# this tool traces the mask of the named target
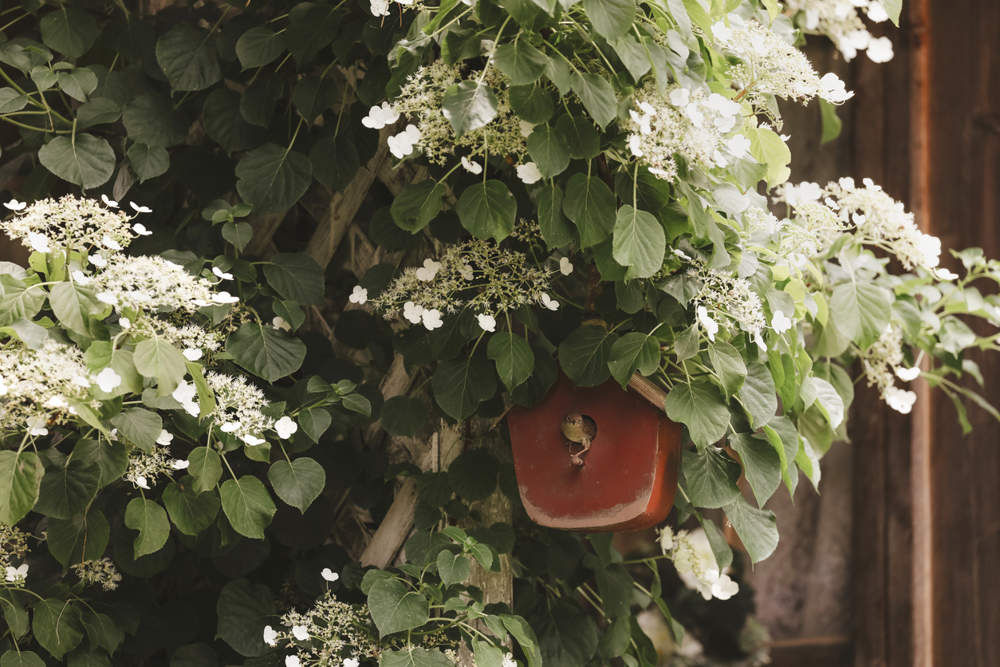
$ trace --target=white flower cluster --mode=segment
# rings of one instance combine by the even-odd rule
[[[26,579],[28,567],[26,563],[16,565],[25,559],[29,550],[27,540],[29,534],[15,527],[0,523],[0,572],[4,572],[6,581],[12,583]]]
[[[12,200],[4,205],[14,213],[0,223],[0,228],[10,237],[37,252],[45,253],[65,249],[96,251],[100,254],[119,251],[130,244],[134,237],[150,233],[140,224],[132,225],[132,217],[117,209],[117,203],[107,199],[108,206],[94,200],[67,195],[57,199],[50,198],[39,200],[30,205]],[[132,206],[137,213],[149,211],[144,207]]]
[[[332,592],[328,591],[306,612],[291,611],[283,615],[280,620],[281,629],[276,629],[269,625],[263,631],[264,642],[271,647],[276,647],[281,643],[296,652],[285,657],[285,664],[300,667],[358,667],[360,660],[377,658],[379,650],[365,605],[354,605],[338,601]]]
[[[393,124],[403,115],[410,121],[403,131],[389,139],[390,150],[394,156],[401,159],[417,152],[422,152],[431,163],[443,165],[460,150],[467,153],[462,162],[469,171],[480,174],[482,167],[473,157],[485,158],[489,154],[511,158],[517,163],[526,154],[525,131],[517,115],[512,112],[509,102],[506,78],[491,65],[484,71],[470,71],[467,78],[460,67],[439,60],[420,68],[410,76],[391,105],[386,103],[372,108],[362,122],[367,128],[378,129]],[[465,78],[483,81],[497,97],[497,116],[483,127],[456,136],[450,122],[446,117],[442,106],[446,91]]]
[[[155,444],[149,452],[145,452],[137,447],[130,448],[128,466],[122,478],[131,483],[137,488],[148,490],[155,487],[161,477],[170,477],[174,471],[182,470],[188,467],[188,461],[174,459],[170,455],[169,445],[173,438],[172,434],[163,429]]]
[[[696,307],[696,314],[699,326],[704,330],[709,340],[713,341],[721,326],[727,327],[732,323],[748,334],[762,351],[766,352],[767,346],[762,335],[767,325],[762,301],[748,280],[709,268],[694,259],[687,273],[703,284],[693,301]],[[788,329],[780,318],[775,328],[780,333]]]
[[[808,33],[825,35],[831,40],[847,61],[853,60],[859,51],[865,51],[870,60],[877,63],[885,63],[894,57],[892,42],[886,37],[875,38],[867,29],[861,17],[862,12],[873,22],[880,23],[890,19],[881,0],[785,0],[786,7],[795,15],[798,26]]]
[[[503,248],[489,241],[472,240],[446,247],[439,260],[426,259],[421,267],[406,268],[382,294],[372,300],[372,305],[386,316],[401,316],[412,324],[421,324],[430,331],[443,326],[443,315],[466,309],[475,314],[480,327],[489,333],[496,330],[496,315],[529,304],[538,304],[549,310],[557,310],[560,303],[549,295],[550,271],[532,265],[523,253]],[[367,291],[357,286],[351,298],[356,303],[367,302]]]
[[[264,393],[242,376],[235,376],[211,372],[206,375],[207,383],[214,393],[216,400],[216,408],[211,417],[222,432],[232,434],[248,445],[255,446],[263,444],[265,440],[262,436],[265,431],[275,430],[275,421],[262,412],[269,405]]]
[[[30,435],[46,435],[49,422],[61,422],[74,413],[69,401],[86,399],[92,381],[80,350],[74,346],[65,346],[49,339],[40,349],[32,350],[12,341],[0,350],[0,431],[21,431],[27,428]]]
[[[904,358],[902,347],[902,330],[890,324],[877,341],[861,354],[862,366],[869,385],[878,387],[881,396],[891,408],[903,414],[910,414],[917,397],[915,392],[897,387],[895,383],[896,379],[908,382],[917,378],[921,372],[918,366],[909,367],[903,366]]]
[[[634,108],[629,111],[629,119],[623,128],[629,133],[627,141],[630,152],[656,176],[662,179],[672,181],[678,176],[675,155],[682,157],[689,167],[706,170],[726,167],[735,159],[747,157],[751,142],[743,135],[733,130],[742,125],[740,104],[703,88],[690,89],[675,84],[661,92],[652,84],[648,84],[636,94]]]
[[[96,560],[88,560],[75,564],[70,567],[73,572],[84,585],[99,585],[105,592],[115,590],[122,577],[111,559],[106,557]]]
[[[721,21],[712,26],[712,32],[719,45],[742,61],[729,69],[729,73],[735,85],[743,90],[746,97],[758,108],[767,105],[764,96],[769,95],[805,102],[817,96],[831,103],[840,104],[851,98],[854,93],[846,91],[844,82],[832,73],[819,76],[804,54],[792,44],[786,41],[776,32],[754,20],[746,21],[734,14],[729,14],[728,25]]]
[[[699,592],[705,600],[717,599],[726,600],[739,593],[739,585],[730,578],[728,574],[720,572],[717,563],[706,534],[701,527],[692,531],[682,530],[675,532],[668,526],[664,526],[660,534],[660,545],[663,553],[670,556],[680,577],[686,586]]]
[[[208,330],[196,324],[176,324],[162,317],[144,317],[134,323],[123,317],[118,320],[123,327],[129,329],[130,333],[140,338],[149,337],[157,337],[182,350],[184,357],[190,361],[199,361],[207,354],[211,355],[221,349],[225,335],[222,331]]]
[[[380,17],[385,17],[390,15],[390,7],[395,5],[405,10],[423,7],[422,3],[415,0],[370,0],[370,10],[373,16]]]
[[[118,312],[128,309],[140,312],[176,312],[193,313],[202,307],[214,304],[229,304],[238,302],[238,298],[224,291],[215,293],[212,283],[203,278],[192,275],[180,265],[158,256],[139,256],[133,257],[119,256],[112,259],[91,281],[98,300],[115,307]]]
[[[852,178],[842,178],[823,187],[815,183],[785,184],[776,191],[775,201],[784,202],[794,210],[794,218],[783,227],[783,241],[782,252],[787,255],[810,258],[831,247],[839,235],[850,233],[863,244],[877,247],[894,255],[906,269],[921,267],[933,273],[937,278],[945,280],[955,277],[948,272],[938,268],[941,250],[940,238],[919,231],[912,213],[906,211],[904,205],[891,197],[869,179],[863,179],[863,187],[858,187]]]

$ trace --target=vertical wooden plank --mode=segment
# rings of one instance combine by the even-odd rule
[[[1000,17],[1000,7],[991,0],[958,0],[929,3],[929,24],[935,26],[931,35],[930,80],[931,157],[927,191],[934,193],[928,209],[935,229],[947,247],[982,246],[991,257],[1000,253],[996,229],[1000,223],[996,199],[1000,183],[1000,97],[997,76],[1000,59],[996,47],[996,27]],[[978,666],[994,665],[1000,652],[1000,637],[996,631],[1000,615],[1000,572],[997,568],[1000,556],[1000,455],[997,446],[997,425],[980,411],[969,412],[976,431],[962,438],[949,404],[939,396],[934,398],[935,418],[930,453],[932,485],[933,560],[931,564],[934,638],[933,665]],[[977,359],[987,380],[986,396],[997,397],[996,378],[1000,365],[994,355]]]

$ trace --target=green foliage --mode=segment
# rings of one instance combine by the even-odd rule
[[[995,319],[999,302],[973,283],[999,280],[998,265],[971,251],[957,257],[967,273],[953,282],[912,261],[901,279],[852,230],[798,259],[781,244],[799,212],[768,233],[744,212],[767,210],[757,192],[788,180],[791,154],[782,136],[762,124],[780,120],[776,96],[734,83],[737,55],[721,46],[711,27],[733,10],[791,37],[791,24],[775,2],[524,0],[392,7],[391,19],[373,19],[367,4],[323,0],[228,8],[223,2],[178,6],[157,15],[72,1],[24,15],[0,44],[0,116],[17,135],[4,156],[29,172],[16,196],[29,200],[83,190],[152,207],[131,252],[158,253],[210,283],[220,302],[155,312],[118,307],[87,282],[96,255],[116,257],[107,243],[58,244],[32,255],[28,269],[0,263],[0,354],[36,352],[54,340],[82,354],[85,384],[31,430],[22,422],[0,434],[0,521],[48,538],[28,556],[30,596],[14,585],[2,589],[4,614],[22,650],[0,644],[0,664],[124,664],[139,655],[158,664],[271,664],[282,654],[263,642],[263,627],[280,625],[276,600],[338,600],[362,610],[357,631],[377,648],[381,665],[445,665],[444,649],[466,642],[481,665],[500,665],[508,648],[526,665],[655,664],[656,654],[633,618],[639,606],[657,605],[679,636],[670,608],[680,582],[663,580],[655,562],[624,564],[608,543],[539,530],[523,520],[507,455],[471,447],[445,471],[419,473],[395,454],[427,438],[439,419],[498,421],[507,406],[541,403],[560,370],[576,385],[627,384],[636,372],[665,389],[664,414],[687,429],[680,498],[672,521],[701,524],[720,570],[741,565],[703,509],[723,510],[753,563],[773,552],[777,522],[765,506],[782,482],[793,493],[800,471],[818,485],[821,457],[844,430],[853,395],[847,369],[858,357],[870,361],[891,326],[902,338],[888,376],[925,358],[928,384],[993,411],[987,402],[955,379],[979,374],[967,353],[998,346],[955,315]],[[664,177],[630,145],[641,137],[638,98],[663,96],[676,86],[719,96],[739,108],[723,138],[750,143],[744,154],[719,143],[709,163],[672,145],[674,174]],[[347,556],[388,510],[398,475],[415,475],[415,529],[399,568],[363,571]],[[409,270],[472,236],[507,258],[515,253],[543,277],[520,290],[499,289],[496,266],[475,267],[473,280],[425,278]],[[375,105],[398,102],[410,75],[433,63],[458,72],[381,132],[372,130]],[[397,285],[394,274],[410,281],[417,305],[441,315],[387,326],[365,310]],[[509,559],[518,575],[514,607],[486,605],[469,581],[479,569],[494,571]],[[66,569],[106,557],[129,585],[99,595]],[[514,497],[514,524],[479,525],[479,503],[497,491]],[[423,134],[403,161],[384,144],[411,123]],[[205,346],[166,334],[166,324],[200,326],[218,344]],[[233,427],[253,389],[265,396],[254,429]],[[129,591],[177,590],[177,608]],[[220,387],[220,376],[240,378],[246,388],[233,402]],[[821,101],[825,141],[837,133],[834,107]],[[215,603],[217,626],[186,617]],[[406,371],[408,389],[383,381],[392,368]],[[743,499],[736,483],[743,474],[757,506]],[[98,387],[97,375],[108,370],[121,382]],[[325,566],[343,573],[336,583],[318,577]],[[382,430],[395,437],[387,463]],[[901,3],[884,3],[895,22]]]

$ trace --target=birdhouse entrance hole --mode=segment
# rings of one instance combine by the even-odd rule
[[[513,409],[508,417],[513,457],[521,499],[528,516],[541,525],[570,530],[631,530],[653,525],[666,518],[672,504],[680,461],[680,428],[637,393],[624,390],[613,382],[594,387],[578,387],[562,376],[547,397],[537,407]]]

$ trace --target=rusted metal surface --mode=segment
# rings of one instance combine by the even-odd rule
[[[545,401],[534,409],[514,409],[507,417],[520,495],[528,515],[539,524],[566,530],[629,530],[647,527],[663,521],[672,507],[680,461],[680,427],[662,416],[662,412],[635,394],[624,391],[613,382],[590,388],[576,387],[566,378],[561,378]],[[562,433],[561,424],[565,416],[574,413],[587,416],[596,423],[597,431],[584,465],[574,465],[569,454],[569,444]]]

